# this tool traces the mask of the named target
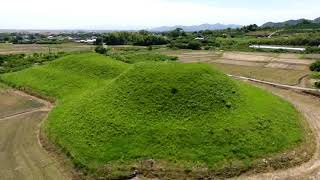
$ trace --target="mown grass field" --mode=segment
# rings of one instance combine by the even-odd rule
[[[219,71],[205,64],[182,64],[168,61],[162,62],[142,62],[130,64],[92,53],[67,56],[46,65],[34,67],[18,72],[6,74],[0,76],[1,81],[15,87],[35,92],[44,96],[56,98],[56,106],[50,114],[46,126],[46,132],[50,139],[64,149],[78,167],[82,168],[97,176],[103,175],[108,178],[127,177],[135,170],[148,175],[148,172],[154,175],[170,177],[170,173],[175,172],[181,177],[197,171],[200,178],[221,173],[223,177],[237,175],[253,166],[255,160],[276,154],[301,145],[304,141],[304,130],[301,124],[302,118],[291,104],[263,90],[231,79]]]

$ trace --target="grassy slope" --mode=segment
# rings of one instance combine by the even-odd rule
[[[46,96],[52,96],[57,98],[58,100],[63,99],[69,96],[77,96],[77,94],[97,88],[101,83],[105,83],[121,74],[124,70],[128,68],[128,65],[110,59],[102,55],[98,55],[91,53],[93,54],[84,54],[72,55],[64,57],[47,65],[40,66],[22,71],[17,73],[7,74],[2,77],[5,79],[9,76],[13,86],[25,87],[32,90],[40,93]],[[19,76],[19,74],[23,74],[23,76]]]
[[[296,145],[303,140],[303,131],[299,123],[299,115],[290,104],[262,90],[230,79],[217,71],[213,70],[206,65],[170,63],[166,62],[158,63],[141,63],[130,65],[115,61],[96,54],[84,54],[75,56],[69,56],[56,61],[51,64],[1,76],[3,81],[19,87],[27,87],[50,96],[56,97],[59,101],[56,108],[50,113],[47,129],[51,139],[66,149],[73,158],[76,163],[89,169],[98,169],[107,164],[114,170],[123,171],[132,171],[131,167],[140,160],[153,159],[188,169],[198,167],[207,167],[211,170],[217,170],[232,161],[236,161],[246,167],[255,159],[285,150]]]

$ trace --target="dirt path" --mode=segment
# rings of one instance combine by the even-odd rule
[[[258,85],[287,100],[293,104],[301,113],[305,115],[307,121],[314,132],[317,144],[315,153],[312,159],[308,162],[300,166],[284,170],[262,174],[255,175],[249,176],[242,176],[236,179],[269,179],[267,180],[274,179],[291,179],[289,180],[296,179],[298,180],[303,179],[320,179],[320,143],[319,145],[320,139],[320,99],[315,97],[301,94],[288,90],[281,89],[265,85]]]
[[[305,75],[299,78],[297,84],[296,82],[295,86],[304,87],[310,87],[308,85],[308,81],[309,75],[308,73],[307,75]]]
[[[257,83],[267,85],[280,88],[283,89],[289,89],[293,90],[306,91],[316,93],[320,93],[320,89],[310,88],[298,86],[285,85],[283,84],[277,83],[266,81],[256,79],[252,78],[245,77],[241,76],[237,76],[228,74],[229,77],[233,77],[233,78],[242,80]]]
[[[71,179],[68,177],[71,177],[68,172],[64,172],[59,163],[44,150],[39,143],[38,134],[39,134],[40,124],[46,117],[52,106],[48,103],[42,100],[38,99],[17,91],[13,91],[6,94],[14,97],[9,97],[11,108],[11,114],[7,114],[4,116],[0,117],[0,180],[58,180]],[[20,104],[19,106],[19,110],[14,113],[14,103],[19,104],[20,98],[36,101],[41,105],[39,106],[31,108],[27,103],[25,106],[25,111]],[[7,101],[0,101],[0,107],[0,112],[8,110]],[[15,99],[14,96],[20,97]]]

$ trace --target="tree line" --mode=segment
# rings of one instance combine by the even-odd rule
[[[137,45],[142,46],[159,45],[163,45],[168,43],[168,39],[162,35],[158,34],[151,33],[147,31],[141,31],[137,32],[117,32],[105,33],[101,35],[101,36],[97,38],[96,43],[98,45],[102,45],[100,44],[104,43],[108,45]]]

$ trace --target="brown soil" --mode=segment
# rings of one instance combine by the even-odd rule
[[[5,91],[0,94],[0,113],[5,114],[0,119],[0,179],[24,180],[53,180],[60,179],[58,180],[70,179],[70,172],[66,171],[59,161],[58,161],[50,155],[42,148],[38,137],[39,133],[39,124],[46,118],[48,113],[51,109],[51,104],[17,91]]]
[[[201,62],[216,63],[229,64],[245,66],[251,66],[271,68],[278,69],[301,70],[308,70],[309,64],[313,62],[313,60],[307,59],[300,59],[298,55],[290,54],[278,54],[256,53],[232,52],[216,53],[194,52],[184,53],[177,54],[180,61],[189,63],[192,62]]]
[[[8,90],[6,91],[0,92],[0,100],[1,98],[0,107],[0,118],[4,118],[5,117],[10,116],[32,110],[40,108],[43,105],[31,98],[26,98],[19,95],[10,90]]]
[[[238,76],[242,76],[261,80],[273,82],[282,84],[291,85],[297,85],[298,83],[300,78],[305,76],[309,74],[308,73],[307,71],[296,70],[282,69],[269,68],[252,66],[244,66],[231,64],[211,63],[209,63],[213,66],[218,69],[224,72],[224,73]]]
[[[26,54],[33,53],[48,53],[49,51],[54,52],[60,52],[62,51],[67,52],[90,51],[93,47],[92,45],[88,45],[76,43],[72,43],[56,44],[52,45],[38,44],[6,44],[0,43],[0,55],[3,54],[15,54],[28,53]]]

